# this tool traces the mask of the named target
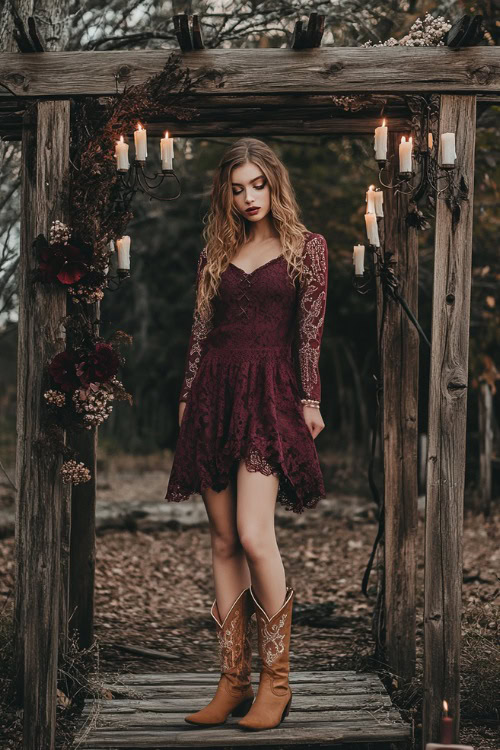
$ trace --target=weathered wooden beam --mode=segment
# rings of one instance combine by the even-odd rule
[[[336,48],[328,47],[305,50],[275,49],[208,49],[179,53],[182,67],[188,68],[193,77],[208,69],[214,74],[193,89],[199,95],[232,94],[250,91],[254,94],[299,93],[351,93],[358,92],[380,93],[443,92],[470,94],[478,92],[500,92],[500,49],[495,47],[474,47],[453,51],[445,47],[419,48],[402,46],[375,48]],[[129,50],[125,51],[69,52],[51,52],[21,55],[13,53],[0,53],[0,84],[16,95],[26,97],[60,97],[82,95],[114,95],[116,91],[115,74],[122,86],[143,83],[147,78],[163,69],[168,53],[155,50]]]
[[[454,210],[442,199],[437,200],[435,224],[435,247],[428,428],[429,436],[425,530],[424,657],[423,747],[438,737],[442,700],[447,699],[454,720],[454,743],[458,742],[460,723],[460,677],[462,582],[462,550],[469,334],[471,281],[476,101],[474,96],[443,95],[440,107],[439,134],[453,131],[456,135],[456,165],[455,184],[459,190]]]
[[[382,443],[384,460],[385,560],[385,651],[387,662],[394,673],[405,680],[414,676],[416,663],[416,551],[418,487],[417,482],[419,335],[399,303],[388,298],[386,302],[385,319],[381,344],[381,359],[383,392]],[[399,282],[398,291],[418,318],[418,241],[417,230],[406,223],[410,196],[384,188],[384,222],[385,252],[393,252],[394,272]],[[388,182],[397,181],[398,163],[398,145],[404,133],[391,130],[388,141],[388,152],[393,156],[388,174]]]
[[[66,290],[32,281],[32,273],[38,263],[31,243],[40,232],[47,236],[52,219],[68,220],[70,107],[68,100],[35,102],[33,112],[27,112],[23,138],[21,235],[21,250],[19,274],[19,317],[17,373],[16,540],[17,579],[16,586],[15,629],[16,692],[18,700],[23,704],[24,750],[53,749],[55,736],[59,606],[61,579],[60,561],[61,517],[63,486],[59,471],[62,463],[60,452],[52,450],[43,393],[49,385],[46,364],[65,347],[65,335],[61,321],[66,312]]]

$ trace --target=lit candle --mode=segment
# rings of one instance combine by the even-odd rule
[[[381,126],[375,128],[375,136],[374,140],[375,158],[377,160],[385,160],[387,157],[387,137],[388,129],[385,125],[385,120],[384,118]]]
[[[441,733],[440,742],[445,745],[449,745],[453,743],[453,721],[452,717],[448,716],[448,704],[446,700],[443,700],[443,714],[441,718]]]
[[[375,213],[377,217],[384,217],[383,208],[383,191],[379,189],[375,191],[375,198],[374,196],[375,204]]]
[[[128,156],[129,146],[126,142],[125,144],[123,136],[120,136],[120,141],[117,141],[115,147],[115,156],[117,160],[117,170],[129,170],[129,161]]]
[[[366,213],[375,213],[375,194],[374,185],[370,185],[368,190],[366,193],[365,201],[367,205]]]
[[[145,128],[144,130],[139,122],[138,124],[138,129],[134,133],[135,155],[135,159],[142,161],[146,160],[147,156],[147,132]]]
[[[380,247],[380,242],[378,232],[377,218],[375,214],[365,213],[365,219],[367,234],[368,239],[371,244],[377,247]]]
[[[116,242],[118,257],[118,269],[130,269],[130,244],[131,240],[130,236],[126,235],[116,240]]]
[[[353,261],[355,268],[355,275],[363,275],[364,271],[364,261],[365,245],[355,245],[353,251]]]
[[[455,144],[455,133],[442,133],[440,142],[441,144],[441,154],[440,165],[454,165],[456,157]]]
[[[412,172],[412,135],[407,142],[405,137],[406,136],[402,136],[401,142],[399,146],[399,173],[408,172]]]
[[[432,150],[433,146],[433,137],[432,132],[429,131],[428,134],[428,146],[429,150]]]
[[[161,151],[162,169],[172,169],[173,149],[173,138],[168,136],[168,131],[165,132],[165,137],[161,139],[160,143]]]

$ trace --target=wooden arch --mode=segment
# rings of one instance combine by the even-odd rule
[[[459,219],[455,221],[445,201],[437,201],[436,216],[426,520],[425,527],[424,685],[423,743],[438,736],[441,702],[445,696],[459,728],[462,544],[476,107],[498,99],[500,88],[500,54],[498,48],[476,47],[455,51],[441,48],[317,48],[323,31],[317,17],[307,30],[297,26],[291,49],[204,49],[198,25],[176,22],[183,63],[195,74],[209,68],[212,82],[193,94],[202,116],[194,122],[164,122],[147,124],[151,135],[168,128],[171,135],[208,136],[214,134],[372,133],[379,122],[380,95],[388,102],[384,113],[392,124],[390,150],[394,151],[399,135],[411,129],[411,114],[404,105],[402,94],[440,94],[439,132],[456,132],[458,178],[464,190]],[[67,200],[71,98],[113,96],[117,86],[141,82],[162,69],[167,55],[164,51],[88,52],[30,52],[0,54],[0,82],[12,95],[0,98],[0,134],[23,142],[18,378],[16,547],[17,563],[16,611],[18,696],[24,705],[24,750],[54,747],[58,649],[64,650],[70,604],[77,604],[76,619],[84,647],[93,640],[94,524],[95,482],[73,489],[72,501],[59,480],[60,461],[50,460],[44,451],[43,364],[66,346],[60,322],[66,311],[65,293],[26,282],[35,262],[31,246],[34,236],[47,232],[52,220],[70,218]],[[387,663],[402,679],[415,674],[415,593],[416,581],[418,337],[398,306],[391,306],[380,353],[384,375],[383,428],[385,519],[385,640]],[[417,311],[418,256],[416,230],[404,224],[408,198],[384,191],[386,249],[393,250],[402,293],[413,311]],[[333,108],[332,94],[371,94],[374,105],[355,113]],[[90,442],[81,446],[95,478],[95,434]],[[87,528],[86,537],[72,543],[77,528]],[[36,107],[21,111],[34,99]]]

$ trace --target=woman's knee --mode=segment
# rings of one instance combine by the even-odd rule
[[[231,532],[227,531],[221,532],[211,529],[212,550],[214,554],[221,558],[230,558],[242,554],[243,550],[237,531]]]
[[[241,530],[239,533],[239,539],[247,557],[252,560],[257,561],[263,559],[268,558],[270,553],[274,551],[277,545],[274,535],[266,534],[258,527]]]

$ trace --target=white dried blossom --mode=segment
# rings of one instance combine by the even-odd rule
[[[70,230],[68,226],[59,220],[56,220],[52,222],[49,232],[49,244],[53,244],[60,243],[66,244],[68,242],[70,235]]]
[[[74,302],[77,303],[84,302],[88,304],[91,304],[101,300],[104,296],[104,291],[102,287],[80,287],[68,286],[67,290]]]
[[[370,40],[361,45],[362,47],[399,46],[407,46],[411,47],[420,46],[444,46],[443,36],[450,30],[453,25],[442,16],[434,17],[428,12],[422,21],[419,17],[412,25],[408,33],[398,41],[392,37],[384,42],[380,42],[375,44]]]
[[[72,459],[63,463],[60,472],[62,477],[62,481],[65,483],[79,484],[90,480],[91,476],[90,470],[82,462],[78,462]]]
[[[113,408],[109,402],[114,400],[114,395],[106,383],[96,389],[94,383],[88,388],[81,388],[76,390],[72,397],[75,404],[75,409],[77,413],[83,414],[83,420],[84,426],[88,429],[101,424],[108,418]]]
[[[66,397],[65,393],[53,389],[49,389],[43,394],[48,403],[52,404],[58,407],[64,406],[66,401]]]

